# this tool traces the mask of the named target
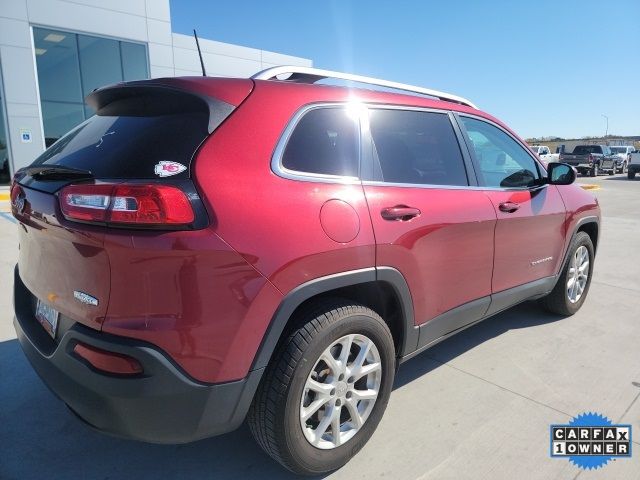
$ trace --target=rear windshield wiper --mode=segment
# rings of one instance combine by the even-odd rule
[[[38,180],[55,180],[78,179],[88,179],[95,178],[91,171],[87,170],[64,166],[62,165],[39,165],[35,166],[27,167],[24,172]]]

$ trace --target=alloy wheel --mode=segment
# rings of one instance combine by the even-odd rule
[[[312,369],[304,386],[300,407],[300,422],[306,439],[314,446],[320,449],[332,449],[338,447],[353,438],[362,427],[372,411],[380,390],[382,377],[382,362],[378,349],[371,339],[361,334],[351,334],[341,337],[324,350]]]
[[[587,247],[581,244],[576,250],[572,257],[568,273],[568,277],[566,286],[568,299],[572,303],[578,302],[582,296],[586,287],[589,273],[589,253]]]

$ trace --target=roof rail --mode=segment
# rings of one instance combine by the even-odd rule
[[[475,109],[478,109],[472,102],[462,97],[439,91],[416,86],[363,76],[326,70],[309,67],[295,66],[279,66],[266,69],[255,74],[250,78],[258,80],[266,80],[277,79],[278,76],[290,74],[286,81],[302,83],[313,83],[325,79],[339,79],[371,85],[394,89],[433,97],[443,100],[465,105]]]

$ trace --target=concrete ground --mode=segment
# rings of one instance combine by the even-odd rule
[[[503,313],[448,340],[401,367],[387,412],[371,441],[348,465],[328,477],[336,479],[384,477],[394,479],[634,479],[640,478],[640,452],[629,459],[619,459],[596,471],[582,471],[564,459],[549,458],[549,424],[566,422],[582,412],[596,411],[617,422],[634,424],[637,452],[640,436],[640,337],[640,268],[636,260],[640,247],[640,181],[628,181],[622,176],[578,180],[602,186],[595,193],[601,202],[603,217],[601,240],[589,297],[580,312],[567,319],[546,314],[535,303],[527,303]],[[255,445],[246,426],[228,435],[181,446],[156,446],[111,438],[87,429],[47,390],[31,368],[18,346],[11,324],[11,276],[17,253],[15,223],[0,213],[0,382],[0,479],[55,478],[291,478]]]

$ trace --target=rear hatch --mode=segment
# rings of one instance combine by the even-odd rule
[[[113,229],[133,235],[143,230],[191,230],[205,227],[209,221],[191,176],[191,163],[200,145],[233,111],[250,94],[253,84],[250,80],[184,78],[124,83],[94,91],[86,100],[98,113],[62,137],[29,166],[16,172],[11,193],[13,214],[19,222],[19,276],[33,298],[33,307],[38,301],[60,312],[61,325],[77,322],[99,330],[107,311],[112,281],[117,281],[117,272],[112,272],[105,242],[106,234]]]

